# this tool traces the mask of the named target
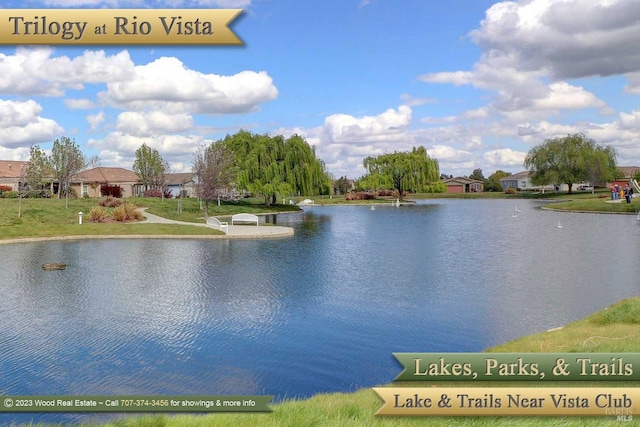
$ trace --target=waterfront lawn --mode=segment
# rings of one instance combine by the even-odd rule
[[[181,221],[192,222],[204,222],[204,212],[205,202],[202,203],[202,210],[198,200],[193,198],[182,199],[182,213],[178,212],[179,199],[143,198],[134,198],[127,199],[141,206],[147,207],[147,212],[167,218]],[[233,202],[221,202],[220,206],[217,205],[217,201],[209,201],[208,212],[209,216],[222,217],[231,216],[238,213],[265,214],[287,212],[296,212],[300,211],[299,206],[278,204],[265,207],[262,198],[248,198]]]
[[[209,426],[230,427],[239,425],[260,427],[293,426],[387,426],[391,427],[442,426],[583,426],[621,425],[615,419],[596,416],[580,417],[374,417],[374,413],[382,406],[382,402],[372,390],[364,389],[353,393],[342,393],[320,394],[306,400],[293,400],[272,406],[274,411],[270,414],[217,414],[197,416],[191,415],[155,415],[127,418],[106,424],[110,427],[137,427],[156,426],[179,427],[202,427]],[[511,342],[490,348],[486,352],[638,352],[638,338],[640,334],[640,298],[636,297],[622,301],[587,317],[560,328],[525,337]],[[517,383],[512,382],[490,383],[491,387],[536,387],[536,382]],[[437,387],[477,387],[483,384],[462,382],[438,382]],[[433,383],[403,382],[388,385],[395,387],[432,387]],[[631,382],[611,382],[604,385],[608,387],[633,387],[638,385]],[[580,382],[581,387],[602,387],[603,383]],[[571,386],[572,383],[560,383],[556,382],[543,385],[554,387]]]
[[[551,204],[546,206],[547,208],[556,210],[569,211],[595,212],[606,213],[636,213],[640,208],[640,201],[638,197],[632,198],[631,203],[627,203],[623,198],[621,202],[611,203],[610,197],[606,198],[590,197],[584,197],[582,198],[574,198],[569,200]]]
[[[145,224],[109,222],[105,223],[93,223],[89,221],[88,214],[92,207],[98,204],[99,199],[70,199],[66,209],[65,200],[53,199],[23,199],[21,205],[18,199],[0,199],[0,240],[39,237],[96,235],[220,235],[224,233],[209,227],[166,224]],[[200,209],[197,199],[186,199],[182,201],[183,210],[181,214],[177,212],[178,204],[177,199],[143,198],[131,198],[126,201],[141,207],[147,207],[150,213],[181,221],[204,223],[203,213]],[[278,205],[268,208],[252,199],[233,203],[223,203],[219,208],[216,203],[210,203],[209,215],[216,216],[231,215],[242,212],[257,213],[287,211],[298,211],[299,207]],[[83,212],[83,225],[78,224],[78,212]],[[20,208],[21,216],[17,217]]]

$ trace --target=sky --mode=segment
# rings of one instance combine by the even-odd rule
[[[358,178],[364,174],[363,158],[424,146],[431,157],[439,161],[441,174],[465,176],[480,168],[486,178],[498,169],[514,173],[524,170],[523,160],[529,150],[547,139],[582,132],[597,143],[616,147],[620,166],[640,165],[640,3],[636,0],[525,0],[500,2],[481,0],[11,0],[3,2],[3,8],[241,8],[243,12],[231,25],[243,46],[0,46],[0,160],[28,160],[30,146],[37,145],[49,151],[54,140],[64,136],[74,139],[88,157],[99,156],[101,166],[132,167],[136,151],[143,143],[157,149],[175,172],[189,172],[197,148],[242,129],[261,134],[303,135],[334,177]]]

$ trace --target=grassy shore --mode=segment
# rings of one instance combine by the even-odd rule
[[[585,426],[620,425],[613,419],[596,416],[584,417],[374,417],[375,412],[383,405],[381,399],[370,389],[365,389],[352,393],[320,394],[305,400],[292,400],[272,406],[274,412],[265,414],[247,414],[171,415],[151,415],[127,418],[103,424],[103,427],[201,427],[209,426],[224,427],[246,426],[250,427],[305,426],[331,427],[356,426],[387,426],[391,427],[442,426]],[[486,350],[488,352],[597,352],[601,353],[616,352],[637,352],[640,333],[640,298],[631,298],[623,301],[564,327],[521,338]],[[580,387],[632,387],[638,384],[626,382],[591,383],[581,382]],[[439,382],[437,387],[484,387],[483,383]],[[491,383],[490,387],[536,387],[535,383]],[[395,387],[432,387],[432,383],[403,382],[391,384]],[[549,382],[544,387],[567,387],[571,384]]]
[[[64,200],[52,199],[23,199],[20,207],[17,199],[0,199],[0,240],[27,238],[40,238],[60,236],[104,235],[214,235],[223,233],[216,230],[205,227],[182,225],[121,223],[114,222],[102,223],[90,223],[87,213],[99,202],[95,199],[70,199],[66,209]],[[571,211],[632,214],[640,210],[640,199],[636,198],[630,203],[606,203],[610,200],[608,192],[601,191],[594,194],[583,192],[576,192],[572,194],[548,192],[544,194],[528,192],[522,192],[512,195],[497,192],[456,194],[410,194],[406,200],[426,199],[467,198],[482,199],[531,199],[551,202],[547,208],[565,211]],[[167,218],[187,222],[204,223],[204,212],[196,199],[182,199],[182,211],[178,210],[179,201],[175,199],[143,198],[131,198],[127,201],[141,207],[146,207],[148,212]],[[286,204],[277,204],[266,208],[261,199],[246,199],[235,203],[222,203],[219,207],[216,202],[209,202],[209,215],[224,218],[240,212],[262,214],[300,211],[298,206]],[[312,198],[317,205],[389,204],[397,200],[391,196],[369,200],[348,201],[342,196],[320,196]],[[78,225],[78,212],[84,212],[83,225]]]
[[[563,211],[582,212],[630,214],[640,211],[640,198],[633,198],[631,203],[627,204],[623,201],[616,203],[610,203],[610,192],[606,190],[600,190],[592,194],[591,192],[575,191],[571,194],[551,192],[542,193],[536,192],[519,192],[515,194],[506,194],[502,192],[462,193],[410,194],[405,197],[406,201],[430,199],[488,199],[517,200],[522,199],[529,200],[548,201],[549,205],[545,208]],[[338,205],[361,204],[391,204],[397,200],[392,197],[382,197],[368,200],[346,201],[343,196],[319,196],[313,198],[315,205]]]
[[[100,236],[121,235],[212,235],[224,234],[219,231],[207,227],[183,225],[163,224],[122,223],[117,222],[93,223],[89,221],[88,213],[99,201],[95,199],[71,199],[65,208],[65,200],[51,199],[23,199],[21,205],[18,199],[0,199],[0,240],[27,238],[44,238],[48,237],[94,235]],[[168,218],[187,222],[204,223],[204,213],[196,199],[183,199],[182,204],[182,212],[178,213],[178,199],[142,198],[129,198],[127,202],[142,207],[146,207],[148,212]],[[298,210],[297,206],[273,206],[266,209],[258,200],[253,199],[232,203],[222,203],[220,207],[215,203],[210,203],[209,216],[229,216],[239,212],[254,213],[265,213]],[[78,224],[78,212],[83,212],[83,225]],[[17,217],[20,209],[21,215]]]

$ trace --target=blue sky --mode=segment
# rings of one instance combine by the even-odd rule
[[[245,46],[37,46],[5,46],[0,49],[0,160],[27,160],[32,143],[49,150],[54,140],[64,135],[75,139],[88,156],[99,155],[101,165],[132,168],[135,150],[143,143],[158,149],[176,172],[189,171],[197,147],[243,128],[258,133],[304,135],[334,176],[360,177],[363,173],[362,158],[424,145],[431,156],[439,160],[442,173],[464,176],[481,167],[486,177],[498,169],[520,172],[527,150],[546,139],[577,132],[618,149],[620,165],[640,165],[640,45],[640,2],[633,0],[525,0],[508,2],[448,0],[283,0],[47,0],[3,3],[5,8],[243,8],[243,13],[232,27]]]

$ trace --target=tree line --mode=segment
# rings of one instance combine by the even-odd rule
[[[287,138],[281,135],[257,134],[242,130],[234,134],[201,146],[194,155],[192,169],[194,175],[196,195],[207,202],[211,200],[229,199],[244,191],[261,196],[266,206],[276,203],[278,199],[290,196],[306,196],[329,195],[335,188],[344,193],[349,190],[350,183],[346,178],[332,179],[323,161],[316,156],[315,150],[301,135],[293,135]],[[615,160],[617,153],[612,147],[599,145],[581,133],[547,140],[530,150],[524,162],[535,185],[567,183],[570,190],[574,183],[588,181],[593,183],[609,181],[615,178],[617,172]],[[396,152],[366,157],[362,163],[367,173],[354,182],[356,187],[365,191],[396,190],[400,198],[406,192],[445,192],[446,187],[442,180],[446,176],[440,174],[438,160],[430,157],[424,147],[420,146],[405,152]],[[51,154],[47,155],[37,144],[31,147],[25,180],[31,190],[42,190],[52,178],[58,181],[58,197],[69,197],[72,176],[99,163],[97,157],[87,158],[73,139],[63,137],[54,141]],[[156,149],[143,144],[136,152],[133,169],[145,189],[156,188],[165,189],[170,168]],[[501,191],[500,180],[510,173],[499,170],[485,180],[480,169],[476,169],[469,177],[484,180],[486,190]]]

